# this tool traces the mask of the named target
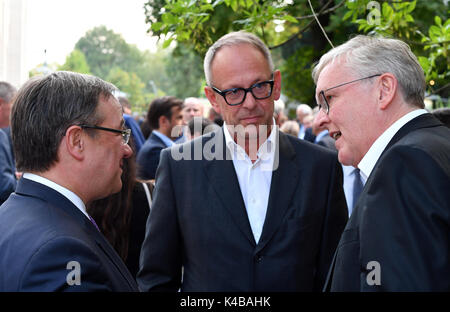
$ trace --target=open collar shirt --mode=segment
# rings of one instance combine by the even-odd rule
[[[224,124],[224,132],[226,145],[230,151],[231,156],[244,202],[251,227],[256,243],[259,241],[262,231],[266,215],[270,190],[273,168],[276,146],[276,140],[278,133],[278,129],[273,119],[272,130],[268,138],[258,149],[256,161],[253,163],[242,147],[237,144],[232,138],[225,122]]]

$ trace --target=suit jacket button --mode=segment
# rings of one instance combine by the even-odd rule
[[[260,263],[262,260],[264,258],[260,255],[258,253],[255,257],[255,261],[258,263]]]

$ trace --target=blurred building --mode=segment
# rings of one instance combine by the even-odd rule
[[[28,0],[0,0],[0,80],[7,81],[17,87],[24,83],[28,78],[28,73],[26,65],[26,57],[27,13],[27,8]]]

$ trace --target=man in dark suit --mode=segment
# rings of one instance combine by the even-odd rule
[[[11,127],[17,167],[25,173],[18,183],[16,190],[0,208],[0,291],[137,291],[137,285],[120,258],[100,232],[86,211],[85,204],[119,191],[122,185],[121,178],[123,159],[131,156],[132,150],[127,144],[131,132],[123,129],[122,108],[112,94],[114,86],[95,77],[67,72],[57,72],[44,77],[33,78],[20,89],[12,109]]]
[[[171,146],[174,144],[174,140],[180,136],[182,128],[181,127],[183,119],[182,113],[181,113],[183,101],[172,96],[166,96],[155,99],[150,105],[147,116],[147,120],[152,130],[150,135],[142,147],[137,156],[138,173],[138,177],[145,180],[155,179],[156,172],[159,162],[160,154],[163,149]]]
[[[223,116],[225,122],[222,128],[182,145],[163,150],[157,175],[152,210],[148,219],[146,236],[141,253],[141,268],[137,278],[142,291],[228,291],[306,291],[321,290],[334,250],[347,220],[347,213],[342,184],[342,170],[333,153],[279,132],[273,117],[274,103],[281,95],[281,75],[279,70],[274,70],[269,50],[259,38],[246,32],[233,32],[219,39],[207,52],[204,65],[207,84],[205,93],[215,110]]]
[[[422,68],[407,44],[399,40],[358,36],[323,56],[312,72],[317,85],[316,97],[321,109],[318,117],[336,141],[340,163],[360,168],[360,175],[366,182],[339,243],[329,276],[326,289],[333,291],[450,291],[450,255],[449,251],[450,219],[450,131],[423,108],[425,80]]]

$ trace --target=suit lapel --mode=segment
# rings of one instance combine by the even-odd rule
[[[222,155],[223,159],[206,160],[204,162],[205,172],[209,180],[210,185],[214,188],[223,206],[228,210],[236,224],[247,239],[254,245],[256,245],[251,229],[248,217],[233,164],[231,158],[230,152],[226,146],[222,127],[220,131],[215,132],[214,137],[210,139],[214,141],[213,147],[216,149],[222,147],[223,153],[220,153],[216,150],[218,156]]]
[[[95,234],[95,240],[100,249],[103,251],[110,260],[116,267],[123,277],[127,282],[131,290],[133,290],[137,287],[135,282],[122,260],[110,244],[102,234],[95,228],[91,227],[91,231],[95,231],[94,236]],[[91,221],[86,221],[89,222]]]
[[[278,165],[277,169],[273,171],[269,198],[266,216],[260,240],[258,244],[256,252],[260,251],[270,240],[280,225],[292,199],[292,197],[297,187],[300,173],[300,170],[296,162],[295,152],[287,136],[277,130],[278,134],[277,136],[278,141],[276,145],[279,150],[275,151],[274,168]]]

